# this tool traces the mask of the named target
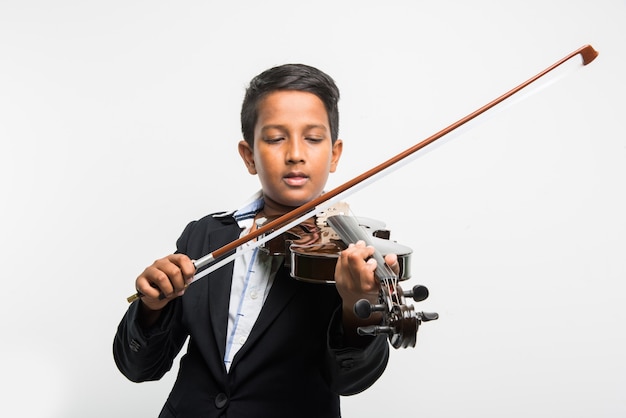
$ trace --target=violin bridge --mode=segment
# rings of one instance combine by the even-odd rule
[[[327,221],[329,217],[336,215],[347,215],[350,213],[350,209],[348,203],[344,202],[338,202],[317,214],[316,219],[316,224],[322,232],[322,242],[328,242],[332,240],[336,241],[340,241],[339,235],[328,225]]]
[[[316,222],[317,226],[321,228],[324,227],[328,227],[327,221],[328,217],[340,214],[347,215],[351,212],[349,206],[346,202],[337,202],[337,203],[323,211],[320,212],[316,217]]]

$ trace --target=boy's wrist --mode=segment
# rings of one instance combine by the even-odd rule
[[[138,312],[138,320],[141,327],[145,329],[149,328],[157,322],[161,314],[163,308],[154,309],[150,307],[142,301],[137,302],[140,304]]]

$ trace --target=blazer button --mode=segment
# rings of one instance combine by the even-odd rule
[[[225,407],[228,402],[228,397],[223,393],[218,393],[215,399],[215,405],[216,407],[221,409],[221,408]]]

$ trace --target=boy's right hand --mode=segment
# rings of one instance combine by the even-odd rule
[[[182,295],[193,276],[196,270],[194,265],[190,258],[183,254],[172,254],[157,260],[153,264],[146,268],[140,276],[138,276],[135,283],[137,291],[143,295],[141,299],[142,304],[151,311],[158,311],[162,309],[173,299]]]

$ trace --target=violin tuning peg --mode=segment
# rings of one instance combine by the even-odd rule
[[[362,319],[366,319],[370,317],[371,313],[377,311],[382,312],[386,310],[386,306],[381,304],[379,305],[375,304],[371,304],[368,300],[364,299],[360,299],[355,303],[354,308],[354,312],[356,316]]]
[[[432,312],[420,312],[417,314],[419,319],[423,322],[429,322],[427,321],[437,320],[439,317],[438,313]]]
[[[366,299],[360,299],[355,303],[354,308],[354,312],[356,316],[362,319],[366,319],[369,318],[372,312],[371,305]]]
[[[393,334],[394,329],[388,326],[373,325],[369,325],[371,326],[358,327],[357,330],[358,335],[363,336],[376,336],[382,334]]]
[[[428,288],[422,285],[415,285],[411,290],[407,291],[405,291],[404,295],[408,297],[412,297],[414,301],[419,302],[424,300],[428,298],[429,294]]]
[[[363,336],[373,336],[377,335],[376,328],[377,328],[374,324],[370,326],[358,327],[357,330],[358,335]]]

